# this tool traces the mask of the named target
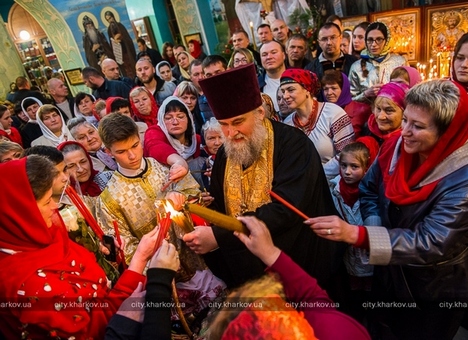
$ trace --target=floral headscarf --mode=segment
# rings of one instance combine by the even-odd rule
[[[361,53],[361,59],[371,59],[380,62],[390,53],[390,48],[391,34],[390,30],[387,25],[382,22],[373,22],[367,27],[365,35],[366,43],[366,47]],[[385,44],[380,54],[375,56],[370,53],[367,48],[367,39],[369,32],[374,30],[378,30],[382,32],[384,36],[385,40]]]
[[[315,96],[320,88],[320,83],[316,74],[310,71],[302,69],[297,69],[288,69],[284,71],[281,77],[280,81],[280,85],[291,83],[297,83],[303,87],[314,96]]]

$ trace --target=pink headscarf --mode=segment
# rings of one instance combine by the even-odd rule
[[[403,110],[405,109],[405,98],[406,92],[410,89],[406,84],[398,83],[394,83],[390,82],[382,86],[377,95],[377,97],[385,97],[390,99],[396,104]]]

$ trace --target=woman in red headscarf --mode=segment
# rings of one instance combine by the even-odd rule
[[[464,314],[464,309],[451,308],[447,301],[468,301],[468,201],[467,197],[468,177],[468,130],[466,126],[468,95],[461,85],[445,80],[433,80],[415,85],[407,92],[401,135],[393,136],[383,144],[379,155],[360,184],[361,211],[365,227],[347,223],[335,216],[322,216],[307,220],[316,234],[326,239],[346,242],[360,248],[363,261],[375,265],[374,278],[376,293],[385,296],[386,302],[397,303],[406,308],[381,308],[378,315],[390,328],[398,339],[452,339],[457,331]]]
[[[152,256],[156,241],[158,227],[143,238],[128,270],[124,272],[113,289],[109,289],[105,273],[96,262],[94,255],[81,246],[69,240],[66,229],[60,217],[56,212],[57,206],[51,198],[53,182],[57,172],[53,164],[41,156],[32,155],[25,158],[8,162],[0,165],[0,179],[2,188],[0,195],[2,206],[0,213],[0,264],[0,299],[2,303],[0,310],[0,330],[5,339],[92,339],[102,339],[109,319],[117,310],[124,299],[128,297],[145,278],[142,274],[148,259]]]
[[[137,121],[141,121],[147,124],[148,127],[157,124],[157,114],[159,108],[153,96],[145,87],[141,86],[142,87],[136,87],[132,89],[129,95],[130,104]]]
[[[284,119],[284,123],[301,129],[311,140],[314,144],[321,158],[322,164],[326,163],[336,156],[345,146],[354,140],[354,131],[350,118],[343,109],[332,103],[319,103],[315,97],[320,87],[320,83],[316,75],[308,70],[298,69],[289,69],[282,73],[280,81],[283,98],[286,102],[289,108],[296,111]]]
[[[409,88],[405,83],[395,83],[391,82],[382,86],[379,91],[373,105],[373,114],[368,117],[367,124],[367,129],[364,129],[363,134],[372,136],[381,145],[386,140],[395,135],[400,135],[403,116],[403,112],[406,106],[405,103],[405,95]]]
[[[193,39],[188,42],[188,44],[189,52],[193,58],[198,59],[202,61],[206,56],[201,47],[200,41]]]
[[[80,143],[73,141],[62,142],[57,148],[63,153],[67,172],[71,174],[74,179],[78,182],[81,193],[86,196],[95,197],[99,196],[102,191],[105,187],[108,181],[112,177],[113,171],[104,171],[100,172],[94,169],[91,157],[86,150]]]

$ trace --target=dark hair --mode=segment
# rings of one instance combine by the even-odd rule
[[[180,44],[177,44],[173,46],[173,49],[182,48],[183,48],[184,51],[186,51],[186,50],[185,46]]]
[[[270,30],[271,32],[271,28],[269,24],[264,23],[262,24],[257,27],[257,32],[258,30],[258,29],[266,27],[268,27]]]
[[[29,148],[25,150],[24,154],[25,156],[34,155],[38,155],[46,157],[49,160],[56,165],[64,161],[64,157],[61,151],[54,147],[50,146],[41,145],[37,145]]]
[[[192,60],[189,66],[189,74],[191,74],[192,67],[202,65],[203,61],[199,59],[195,59],[193,60]]]
[[[209,55],[206,57],[205,58],[202,63],[202,69],[204,69],[209,66],[219,63],[223,63],[222,64],[225,69],[227,69],[227,62],[225,58],[220,55],[212,54],[214,55]]]
[[[453,58],[455,59],[461,48],[464,44],[468,43],[468,33],[464,33],[457,42],[454,49]]]
[[[112,102],[110,106],[111,112],[113,112],[117,111],[122,108],[126,108],[126,107],[130,108],[130,104],[129,100],[122,98],[118,98],[113,101]]]
[[[175,112],[179,111],[184,113],[187,117],[188,122],[187,127],[187,129],[184,134],[185,138],[188,142],[190,147],[192,140],[192,134],[194,133],[193,128],[193,122],[192,122],[186,106],[180,101],[178,100],[172,100],[166,105],[165,110],[165,114],[171,112]]]
[[[118,113],[111,113],[103,118],[100,122],[98,130],[100,136],[103,143],[107,148],[111,148],[114,143],[124,141],[136,135],[139,138],[138,128],[134,121],[129,117]]]
[[[23,106],[24,110],[25,110],[29,109],[27,108],[35,104],[39,105],[38,101],[35,101],[37,100],[30,98],[32,97],[28,97],[22,100],[21,104]]]
[[[138,39],[137,37],[137,41],[136,39],[137,43],[143,44],[141,45],[146,45],[146,42],[143,38],[139,37]]]
[[[169,59],[169,57],[167,55],[166,51],[168,47],[174,48],[174,44],[173,44],[170,42],[164,42],[162,46],[162,54],[161,52],[163,59]]]
[[[232,37],[235,34],[243,34],[248,40],[249,38],[249,37],[246,31],[242,29],[238,29],[240,30],[236,30],[232,33]]]
[[[367,27],[365,36],[366,42],[366,47],[367,45],[367,39],[369,32],[375,30],[379,30],[384,36],[385,40],[389,39],[388,38],[388,28],[384,23],[380,22],[373,22]]]
[[[319,30],[320,32],[323,29],[328,29],[333,28],[333,27],[337,29],[340,34],[342,33],[341,30],[341,28],[339,26],[332,22],[327,22],[321,26]]]
[[[4,114],[8,109],[8,107],[4,105],[0,105],[0,118],[2,118]]]
[[[28,80],[27,78],[23,76],[19,76],[18,78],[17,76],[15,83],[17,88],[19,88],[23,87],[28,84],[29,84]]]
[[[330,15],[330,16],[326,18],[325,22],[328,23],[333,23],[333,21],[339,21],[341,25],[342,23],[342,19],[338,16],[339,15],[334,14]]]
[[[115,19],[115,18],[114,14],[110,11],[106,11],[105,13],[105,17],[108,16],[110,16]]]
[[[83,92],[80,92],[76,95],[75,100],[75,105],[78,106],[82,100],[88,97],[90,98],[92,102],[95,102],[95,98],[91,95],[87,93]]]
[[[26,173],[32,190],[36,201],[44,197],[45,194],[52,188],[53,182],[58,173],[58,172],[53,163],[44,156],[36,155],[29,155],[26,160]]]
[[[81,72],[83,79],[86,79],[92,76],[96,77],[100,77],[102,78],[103,76],[96,68],[87,66],[89,67],[87,67],[83,68]]]
[[[299,33],[294,33],[288,38],[287,45],[289,45],[289,42],[292,40],[299,40],[303,41],[306,45],[306,49],[308,47],[307,42],[308,42],[306,37],[303,34]]]
[[[341,164],[341,159],[344,154],[353,154],[353,155],[359,162],[361,166],[365,169],[367,169],[369,164],[368,165],[370,158],[370,152],[366,145],[364,143],[358,142],[354,142],[345,146],[340,153],[339,157],[339,161]]]
[[[22,106],[21,108],[21,103],[16,103],[14,107],[14,111],[15,115],[17,115],[23,111]]]
[[[343,86],[343,78],[341,72],[342,71],[336,70],[331,69],[326,71],[325,71],[323,77],[322,75],[321,81],[322,87],[326,85],[334,84],[337,83],[342,90]]]
[[[362,28],[363,30],[367,30],[367,29],[370,24],[369,22],[365,21],[364,21],[360,23],[355,26],[354,27],[352,31],[354,34],[354,31],[358,28]]]

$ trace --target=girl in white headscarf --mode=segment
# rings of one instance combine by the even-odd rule
[[[34,140],[31,144],[31,146],[42,145],[57,147],[61,143],[65,141],[74,140],[70,132],[67,127],[63,118],[58,109],[54,106],[49,104],[45,104],[39,108],[36,114],[36,120],[40,127],[43,134],[44,135]]]

